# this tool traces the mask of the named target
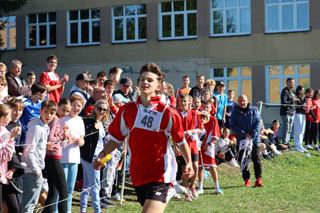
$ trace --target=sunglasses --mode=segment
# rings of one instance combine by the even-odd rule
[[[98,111],[103,113],[108,111],[108,109],[102,108],[100,106],[98,107],[97,108]]]

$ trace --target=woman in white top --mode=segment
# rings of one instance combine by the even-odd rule
[[[69,115],[65,119],[65,124],[68,128],[70,132],[72,143],[63,148],[62,153],[62,157],[61,162],[64,169],[65,174],[67,182],[68,194],[68,212],[71,212],[72,202],[72,196],[74,189],[75,184],[78,170],[78,165],[80,162],[80,149],[79,147],[84,145],[84,140],[85,130],[84,123],[82,119],[79,115],[84,105],[83,99],[79,95],[75,95],[70,98],[71,104],[71,111]]]

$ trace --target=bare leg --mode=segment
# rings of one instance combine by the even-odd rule
[[[160,213],[164,212],[165,209],[167,205],[167,203],[163,203],[160,201],[147,199],[144,204],[142,212],[145,213],[153,213],[155,212]]]
[[[194,172],[193,178],[192,176],[190,180],[191,184],[190,182],[190,187],[191,189],[194,185],[197,177],[198,169],[198,161],[196,161],[192,163],[193,168]]]

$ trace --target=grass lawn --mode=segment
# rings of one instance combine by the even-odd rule
[[[215,195],[213,188],[214,185],[212,180],[204,182],[205,194],[200,195],[198,199],[191,202],[185,202],[184,199],[178,200],[174,199],[170,201],[167,207],[166,212],[225,212],[316,212],[320,212],[320,152],[311,151],[311,157],[307,157],[305,153],[292,153],[286,152],[271,161],[267,160],[263,160],[263,179],[264,187],[260,188],[250,187],[246,189],[243,185],[244,183],[241,177],[240,169],[231,168],[229,165],[223,164],[218,167],[219,181],[220,187],[224,190],[224,195]],[[104,212],[141,212],[141,206],[135,201],[136,199],[133,188],[128,184],[125,191],[125,201],[124,205],[118,205],[113,208],[109,208]],[[254,173],[251,164],[251,179],[254,186]],[[73,205],[73,212],[79,212],[79,205]],[[86,212],[94,212],[92,208],[88,208]]]

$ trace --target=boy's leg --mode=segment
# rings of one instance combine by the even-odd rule
[[[160,201],[147,199],[144,204],[142,212],[145,213],[149,213],[156,212],[160,213],[164,212],[165,209],[167,205],[167,203],[163,203]]]
[[[194,187],[196,180],[198,172],[198,161],[194,161],[196,162],[192,162],[193,169],[194,171],[194,175],[191,177],[190,182],[190,188]]]
[[[36,206],[37,205],[41,190],[43,179],[41,175],[38,179],[33,173],[27,173],[23,175],[23,203],[22,208],[23,206],[23,211],[21,212],[33,212]]]

